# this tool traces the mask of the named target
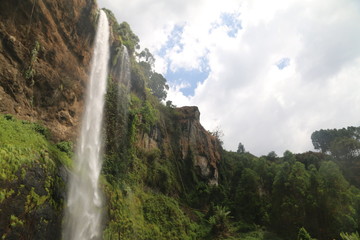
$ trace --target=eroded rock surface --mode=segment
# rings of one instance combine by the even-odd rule
[[[88,69],[91,56],[91,47],[94,35],[97,8],[93,0],[80,1],[42,0],[37,1],[25,0],[3,0],[0,5],[0,113],[9,113],[21,118],[33,121],[40,121],[50,129],[57,140],[73,139],[77,133],[76,129],[82,112],[84,89],[88,75]]]

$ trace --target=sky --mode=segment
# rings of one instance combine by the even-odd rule
[[[245,146],[245,150],[259,156],[274,151],[280,156],[287,150],[296,153],[314,150],[311,141],[311,133],[320,129],[340,128],[350,126],[360,126],[360,1],[355,0],[197,0],[98,0],[98,4],[113,11],[119,22],[125,21],[129,23],[134,33],[139,36],[141,48],[148,48],[156,58],[155,67],[156,71],[164,75],[170,87],[167,100],[171,100],[176,106],[198,106],[201,113],[201,123],[209,131],[222,130],[225,149],[236,151],[240,142]]]

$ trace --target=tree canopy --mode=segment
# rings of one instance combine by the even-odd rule
[[[328,129],[324,130],[324,129],[319,130],[312,133],[311,138],[314,148],[324,153],[332,153],[333,142],[339,141],[341,138],[344,143],[344,139],[353,140],[352,142],[356,141],[359,142],[360,140],[360,127],[346,127],[348,128],[336,129]],[[355,147],[356,144],[352,146]]]
[[[238,146],[237,153],[244,153],[245,152],[245,148],[243,144],[241,143],[239,143]]]

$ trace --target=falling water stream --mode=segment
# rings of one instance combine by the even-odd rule
[[[131,75],[130,60],[127,48],[123,45],[121,52],[120,59],[120,64],[118,64],[115,75],[117,79],[116,86],[117,84],[117,107],[115,115],[115,129],[113,130],[114,134],[114,138],[118,140],[115,142],[116,152],[122,152],[121,148],[122,149],[125,144],[124,139],[118,138],[125,135],[128,129],[127,120],[129,99],[128,98],[131,86]]]
[[[125,87],[127,91],[129,91],[131,86],[130,87],[131,82],[130,81],[131,77],[130,60],[128,51],[126,47],[126,46],[123,45],[122,52],[120,60],[121,61],[120,66],[119,82],[123,84]],[[120,87],[120,84],[119,85]]]
[[[65,212],[63,234],[62,238],[65,240],[94,240],[101,239],[102,231],[101,220],[102,222],[102,194],[99,188],[99,177],[101,170],[102,162],[101,158],[102,140],[101,132],[103,115],[104,97],[106,90],[107,75],[109,56],[109,24],[105,13],[100,10],[97,33],[96,34],[89,82],[87,87],[86,104],[81,127],[81,133],[78,141],[73,171],[69,178],[68,194]]]

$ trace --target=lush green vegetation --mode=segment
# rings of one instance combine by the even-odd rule
[[[231,152],[225,152],[222,173],[223,179],[222,183],[227,190],[230,208],[236,221],[244,221],[250,224],[262,225],[286,239],[295,239],[299,230],[303,227],[313,236],[319,239],[330,239],[339,237],[339,232],[353,232],[358,231],[359,223],[359,189],[350,185],[331,156],[311,152],[295,155],[287,150],[282,158],[255,157],[247,153],[242,154]]]
[[[143,98],[145,97],[145,90],[149,89],[152,95],[156,96],[160,100],[165,100],[167,95],[167,91],[169,87],[166,82],[166,80],[161,74],[154,71],[154,65],[155,59],[149,50],[146,48],[140,52],[135,51],[140,49],[139,40],[138,36],[134,34],[127,22],[124,22],[119,24],[111,11],[107,9],[104,9],[110,21],[110,25],[112,26],[112,31],[113,35],[111,51],[112,65],[114,68],[119,59],[122,45],[127,48],[131,57],[131,73],[132,91],[137,93],[137,95]]]
[[[56,145],[50,144],[46,138],[49,134],[47,129],[36,123],[31,123],[27,121],[22,121],[16,120],[12,115],[0,115],[0,162],[1,166],[0,179],[4,181],[13,181],[25,176],[26,166],[30,166],[33,164],[44,164],[48,167],[54,167],[55,164],[62,164],[68,166],[70,165],[70,159],[69,152],[72,151],[68,143],[63,142]]]
[[[18,120],[10,115],[0,115],[0,197],[0,220],[1,218],[0,230],[2,239],[20,239],[24,234],[30,238],[36,238],[36,234],[42,232],[44,236],[51,236],[54,226],[61,223],[62,199],[61,195],[65,190],[63,180],[59,175],[59,169],[70,165],[72,152],[71,143],[67,142],[63,142],[56,144],[51,143],[47,138],[50,132],[40,124],[31,122]]]

